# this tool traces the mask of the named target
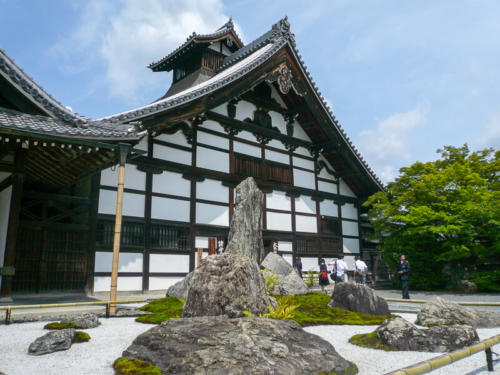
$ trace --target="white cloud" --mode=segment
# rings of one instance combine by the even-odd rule
[[[411,135],[416,128],[425,123],[427,110],[424,106],[406,112],[394,114],[377,122],[375,129],[364,130],[359,134],[357,143],[361,152],[366,158],[369,164],[383,181],[387,182],[394,179],[399,168],[412,160],[412,155],[408,148]]]
[[[182,44],[193,31],[200,33],[209,33],[214,31],[225,23],[229,19],[224,13],[222,0],[187,0],[183,1],[167,0],[146,0],[142,1],[128,0],[120,2],[92,0],[86,3],[81,10],[81,21],[68,36],[59,41],[52,50],[65,58],[65,67],[77,71],[89,70],[98,58],[100,64],[105,64],[105,70],[100,78],[105,82],[111,96],[120,98],[130,105],[139,103],[144,104],[154,93],[167,91],[170,81],[170,75],[163,73],[152,73],[147,67],[152,61],[157,61]],[[242,37],[240,28],[236,25],[237,32]]]
[[[482,129],[479,136],[471,144],[476,148],[483,148],[492,147],[496,149],[500,149],[500,113],[498,113],[490,116],[485,124]]]

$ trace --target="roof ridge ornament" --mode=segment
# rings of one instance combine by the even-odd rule
[[[288,20],[288,16],[285,16],[285,17],[273,25],[271,30],[272,34],[272,38],[273,40],[277,40],[280,38],[284,38],[290,40],[290,41],[295,47],[295,35],[290,31],[291,26]]]

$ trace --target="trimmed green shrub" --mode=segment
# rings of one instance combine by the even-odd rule
[[[82,327],[76,324],[72,323],[68,323],[52,322],[53,323],[49,323],[44,326],[44,329],[53,330],[59,330],[71,328],[77,329],[81,329]]]
[[[372,332],[367,334],[360,334],[352,336],[349,340],[350,343],[361,347],[376,349],[387,351],[398,351],[400,350],[389,345],[384,344],[380,339],[376,332]]]
[[[184,303],[184,299],[176,297],[167,297],[161,299],[155,300],[144,306],[139,309],[141,310],[151,312],[151,314],[142,315],[136,318],[137,322],[153,324],[160,324],[161,322],[169,320],[175,318],[182,318],[182,311]]]
[[[114,361],[113,367],[115,371],[115,375],[161,375],[160,370],[154,365],[150,363],[138,360],[125,358],[121,357]]]
[[[73,340],[73,343],[79,343],[86,342],[90,340],[90,336],[86,332],[80,331],[76,331],[75,334],[75,336]]]

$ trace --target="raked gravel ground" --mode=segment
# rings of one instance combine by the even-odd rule
[[[8,325],[0,325],[0,371],[7,375],[44,374],[97,375],[113,375],[111,365],[131,343],[136,336],[152,327],[151,325],[138,323],[132,318],[115,318],[113,319],[101,319],[102,325],[97,328],[85,330],[92,337],[88,343],[75,344],[68,350],[41,356],[31,356],[27,354],[28,344],[48,331],[43,329],[46,322],[25,323]],[[381,374],[440,355],[438,353],[400,352],[387,352],[357,347],[348,343],[349,338],[355,334],[372,332],[377,326],[319,326],[306,328],[307,331],[322,337],[332,343],[341,356],[357,364],[360,375],[374,375]],[[446,374],[461,375],[474,375],[500,374],[500,361],[495,361],[495,372],[487,372],[484,351],[433,372],[433,375]],[[484,339],[500,333],[500,328],[478,330],[480,338]],[[399,314],[412,322],[416,319],[416,314]],[[499,344],[492,351],[500,352]]]

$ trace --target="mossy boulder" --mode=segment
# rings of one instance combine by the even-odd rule
[[[53,330],[59,330],[71,328],[78,329],[84,328],[76,324],[72,323],[68,323],[52,322],[53,323],[49,323],[44,326],[44,329]]]
[[[161,375],[160,371],[157,367],[150,363],[135,359],[130,359],[121,357],[123,358],[119,358],[114,362],[113,367],[115,371],[115,375]]]
[[[351,344],[366,348],[377,349],[387,351],[399,351],[397,348],[383,343],[377,333],[378,332],[370,332],[372,333],[354,335],[348,340]]]
[[[79,343],[88,342],[90,339],[90,335],[83,331],[77,331],[75,332],[75,336],[73,339],[73,343]]]
[[[182,315],[182,311],[184,304],[184,299],[176,297],[168,297],[156,300],[155,300],[140,308],[140,310],[145,311],[152,313],[152,314],[143,315],[136,318],[137,322],[153,324],[159,324],[165,321],[175,318],[180,318]]]

